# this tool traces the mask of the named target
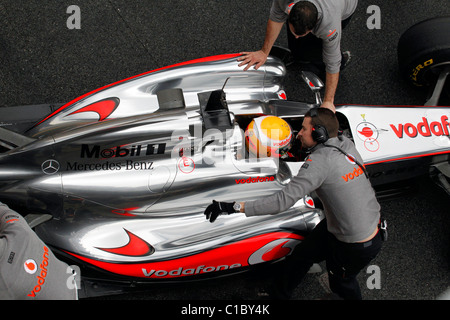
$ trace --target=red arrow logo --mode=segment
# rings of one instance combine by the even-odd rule
[[[86,112],[94,112],[98,114],[99,116],[99,121],[102,121],[109,117],[114,111],[116,109],[120,102],[118,98],[109,98],[91,104],[80,109],[69,114],[70,115]]]
[[[126,256],[130,256],[135,257],[150,255],[154,253],[155,249],[148,243],[144,240],[125,229],[124,229],[128,236],[129,240],[127,244],[123,246],[116,248],[96,248],[110,253]]]

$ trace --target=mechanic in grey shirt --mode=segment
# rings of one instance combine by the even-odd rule
[[[298,136],[302,143],[302,148],[308,148],[310,152],[298,174],[281,190],[273,195],[252,201],[234,203],[214,201],[205,211],[206,218],[213,222],[219,215],[244,212],[246,216],[273,214],[285,211],[306,195],[316,191],[324,206],[325,217],[305,239],[287,258],[273,283],[273,287],[269,292],[273,298],[287,299],[314,263],[326,260],[331,290],[340,297],[346,299],[361,299],[361,292],[356,276],[378,253],[381,247],[381,239],[378,226],[380,221],[380,207],[372,187],[363,167],[361,157],[351,141],[344,136],[338,136],[338,122],[335,114],[326,108],[314,108],[306,114]]]
[[[0,202],[0,300],[73,300],[77,299],[77,291],[75,275],[73,269],[66,264],[57,259],[48,247],[40,240],[21,215],[14,211],[4,204]]]
[[[285,22],[287,22],[289,47],[295,59],[310,62],[322,61],[325,65],[326,77],[325,93],[322,106],[335,112],[334,99],[339,79],[343,56],[349,62],[350,53],[346,52],[344,56],[341,52],[341,45],[342,29],[347,25],[357,6],[358,0],[274,0],[270,12],[264,43],[261,50],[253,52],[242,52],[238,60],[241,66],[246,65],[245,70],[253,66],[257,69],[266,62],[268,56]]]

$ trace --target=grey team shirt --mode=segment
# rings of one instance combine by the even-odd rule
[[[0,300],[10,299],[19,300],[31,299],[48,300],[70,300],[78,298],[71,268],[66,264],[57,259],[47,246],[41,241],[28,225],[23,217],[0,202]]]
[[[341,57],[341,50],[340,45],[342,33],[341,26],[341,21],[346,19],[352,15],[356,9],[358,2],[357,0],[307,0],[315,5],[318,11],[318,22],[316,26],[312,31],[315,36],[323,40],[323,60],[326,66],[326,71],[333,74],[340,71]],[[297,2],[306,0],[274,0],[270,12],[270,20],[277,22],[286,22],[291,8]]]
[[[308,157],[297,175],[281,190],[273,195],[252,201],[245,202],[245,216],[251,216],[280,213],[286,210],[296,203],[301,198],[315,190],[323,203],[328,229],[338,240],[348,243],[360,242],[370,236],[378,225],[380,217],[380,206],[376,199],[374,190],[360,167],[335,148],[318,145]],[[362,159],[352,143],[348,138],[342,136],[329,139],[327,144],[339,147],[362,163]]]

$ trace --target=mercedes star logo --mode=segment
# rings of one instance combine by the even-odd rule
[[[51,159],[43,162],[41,166],[43,173],[48,175],[52,175],[58,172],[60,168],[60,165],[58,161]]]

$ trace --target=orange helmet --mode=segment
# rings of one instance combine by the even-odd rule
[[[250,153],[258,157],[280,157],[290,149],[291,143],[293,136],[292,131],[288,123],[284,120],[275,116],[262,116],[252,120],[248,126],[245,133],[246,141],[246,145],[249,152]]]

